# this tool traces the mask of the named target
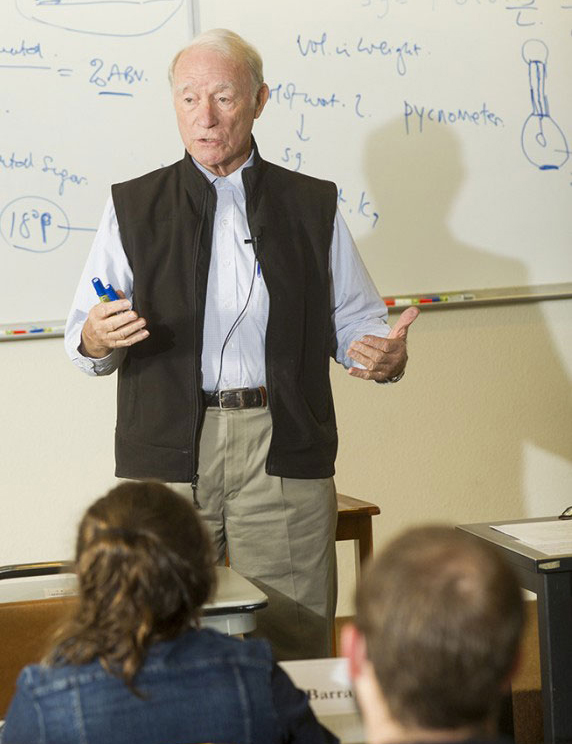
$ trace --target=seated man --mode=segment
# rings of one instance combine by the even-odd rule
[[[427,526],[408,531],[388,545],[372,564],[358,590],[356,623],[344,628],[342,642],[344,653],[350,660],[350,668],[369,744],[406,744],[500,741],[496,736],[496,726],[501,699],[510,689],[510,679],[515,670],[523,621],[523,602],[517,581],[511,570],[492,547],[451,528],[442,526]]]

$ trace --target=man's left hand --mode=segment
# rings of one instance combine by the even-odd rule
[[[383,338],[371,335],[367,335],[358,341],[354,341],[348,349],[348,356],[363,365],[365,369],[354,367],[349,368],[349,374],[367,380],[375,380],[379,382],[398,376],[404,371],[407,360],[406,340],[409,327],[420,313],[416,307],[410,307],[403,312],[387,338]]]

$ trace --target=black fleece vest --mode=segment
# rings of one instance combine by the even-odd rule
[[[217,192],[186,154],[182,161],[111,188],[122,241],[134,275],[133,307],[148,322],[149,338],[131,347],[119,371],[116,437],[116,476],[131,478],[155,478],[170,482],[191,482],[196,474],[200,433],[204,415],[201,364],[205,302]],[[266,376],[273,431],[266,464],[268,474],[293,478],[318,478],[332,476],[337,448],[337,435],[329,375],[329,357],[333,350],[330,304],[329,257],[337,199],[336,185],[284,169],[262,160],[255,149],[254,165],[242,171],[250,235],[258,237],[258,257],[270,299],[265,345]]]

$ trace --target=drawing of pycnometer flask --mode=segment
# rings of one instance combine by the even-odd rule
[[[568,160],[569,152],[566,139],[562,131],[550,115],[548,100],[545,91],[546,72],[548,56],[548,47],[539,39],[529,39],[522,45],[522,57],[528,66],[532,111],[527,118],[523,126],[521,138],[522,148],[525,155],[530,162],[542,170],[558,169]]]

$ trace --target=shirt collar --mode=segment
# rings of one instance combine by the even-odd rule
[[[254,149],[252,149],[246,162],[226,177],[217,176],[203,166],[194,158],[192,158],[193,162],[198,169],[203,173],[210,183],[214,185],[217,190],[226,188],[228,186],[236,188],[244,198],[245,194],[242,178],[242,171],[246,168],[252,166],[254,159]]]

